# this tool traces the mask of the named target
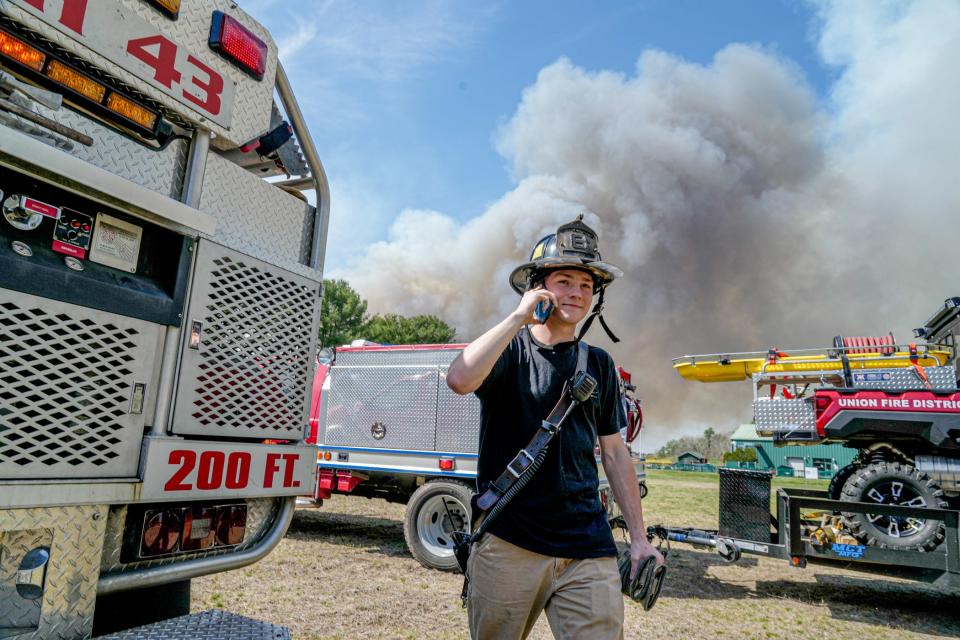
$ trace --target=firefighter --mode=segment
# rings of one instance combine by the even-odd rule
[[[618,390],[618,377],[611,357],[601,349],[589,346],[586,371],[599,383],[594,395],[570,414],[548,447],[543,464],[475,544],[468,561],[467,605],[471,636],[476,639],[525,638],[544,609],[552,631],[557,638],[621,639],[624,609],[616,546],[598,495],[599,484],[594,449],[598,437],[605,473],[629,527],[631,575],[636,574],[641,563],[652,556],[660,564],[664,559],[646,538],[636,472],[619,430],[627,425]],[[477,486],[483,494],[540,427],[577,367],[579,342],[592,320],[601,313],[603,290],[623,273],[600,259],[596,233],[582,221],[582,215],[535,244],[530,260],[512,272],[509,283],[522,297],[517,309],[465,348],[448,370],[447,383],[457,394],[476,393],[482,404]],[[591,304],[596,296],[598,303],[591,315]],[[553,311],[543,320],[545,306]]]

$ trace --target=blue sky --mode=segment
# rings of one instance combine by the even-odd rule
[[[438,210],[459,221],[477,216],[516,185],[508,166],[495,147],[498,128],[514,114],[525,88],[533,85],[540,70],[563,56],[589,71],[607,70],[632,75],[640,52],[654,47],[695,63],[708,64],[716,52],[734,41],[757,45],[793,62],[820,97],[827,94],[832,71],[820,61],[815,48],[816,22],[812,5],[794,0],[736,0],[698,3],[692,0],[647,0],[640,2],[367,2],[254,0],[241,5],[274,34],[333,186],[333,218],[327,264],[328,272],[349,274],[349,259],[373,241],[383,239],[392,220],[404,209]]]

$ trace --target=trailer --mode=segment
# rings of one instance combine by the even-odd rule
[[[722,469],[720,477],[720,529],[707,531],[658,525],[648,529],[648,536],[715,548],[721,556],[734,562],[743,552],[786,559],[798,567],[811,563],[839,563],[861,570],[901,575],[941,585],[956,586],[960,581],[960,390],[957,383],[957,337],[960,333],[960,298],[948,298],[913,335],[922,342],[898,344],[892,334],[881,336],[836,337],[829,348],[688,356],[676,359],[673,365],[683,377],[708,382],[750,380],[753,384],[755,426],[759,434],[773,437],[775,444],[805,445],[836,442],[859,451],[852,464],[837,471],[826,491],[778,488],[771,513],[770,473]]]
[[[315,448],[305,442],[320,306],[330,196],[323,170],[269,32],[228,0],[6,0],[0,3],[0,546],[0,637],[22,640],[77,639],[116,631],[119,637],[287,637],[286,629],[221,612],[188,616],[191,578],[248,565],[267,555],[281,540],[293,516],[296,495],[315,483]],[[168,622],[127,632],[126,628],[168,618]],[[307,203],[306,189],[316,190],[316,206]]]
[[[459,569],[453,553],[453,533],[470,530],[470,497],[475,494],[481,405],[475,395],[460,396],[449,389],[445,381],[446,370],[466,344],[384,346],[367,344],[337,348],[333,359],[319,366],[314,383],[311,427],[316,439],[318,475],[312,498],[316,505],[336,494],[381,498],[405,505],[404,536],[412,555],[425,567],[451,571]],[[634,452],[638,452],[642,417],[629,373],[620,369],[621,390],[629,425],[624,436]],[[619,513],[598,458],[602,500],[612,521]],[[644,463],[639,453],[632,453],[642,496],[646,494]]]

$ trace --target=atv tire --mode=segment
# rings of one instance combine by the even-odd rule
[[[907,463],[882,461],[874,463],[855,470],[845,482],[840,500],[851,502],[860,502],[932,508],[947,508],[948,504],[940,487],[924,473]],[[843,519],[846,526],[858,540],[869,546],[906,550],[931,551],[945,540],[945,528],[942,521],[925,519],[843,512]]]
[[[828,489],[828,495],[831,500],[842,500],[842,494],[844,486],[852,474],[857,471],[858,467],[856,465],[850,464],[838,470],[831,480]]]

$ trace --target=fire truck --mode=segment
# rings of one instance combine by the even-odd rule
[[[713,531],[650,527],[650,536],[716,548],[725,559],[736,560],[742,552],[788,559],[797,567],[811,563],[838,564],[954,586],[960,583],[960,400],[957,372],[957,339],[960,334],[960,298],[948,298],[914,334],[918,341],[899,345],[893,336],[837,336],[828,348],[687,356],[674,360],[675,369],[685,378],[704,382],[751,381],[756,431],[782,445],[840,444],[858,450],[853,463],[837,471],[826,491],[779,488],[774,496],[775,512],[770,513],[770,473],[721,469],[719,530]]]
[[[448,389],[445,372],[466,344],[382,346],[360,340],[353,346],[340,347],[318,367],[314,382],[310,424],[317,446],[318,475],[312,498],[316,505],[338,493],[405,503],[404,536],[411,554],[425,567],[449,571],[459,570],[453,551],[453,533],[470,529],[470,499],[476,488],[481,403],[473,394],[461,396]],[[623,436],[630,447],[642,496],[646,494],[644,463],[639,451],[642,414],[629,373],[620,368],[621,395],[629,423]],[[599,463],[601,500],[611,521],[620,515]]]
[[[285,637],[286,630],[219,611],[171,619],[189,612],[190,578],[252,564],[275,548],[291,521],[297,494],[314,485],[316,449],[305,442],[315,357],[329,206],[327,180],[269,32],[228,0],[5,0],[0,3],[0,474],[0,637],[22,639],[83,638],[116,631],[115,637]],[[121,629],[161,619],[165,621],[127,636]],[[304,190],[316,190],[316,206],[308,203]]]

